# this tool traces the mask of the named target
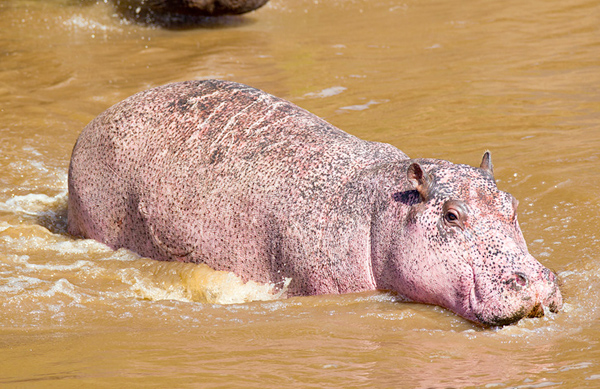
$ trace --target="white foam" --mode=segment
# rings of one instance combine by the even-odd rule
[[[334,96],[339,94],[343,92],[348,89],[346,87],[338,86],[332,86],[334,87],[327,88],[322,90],[318,92],[313,92],[307,93],[302,97],[309,98],[324,98]]]
[[[72,298],[74,301],[79,302],[81,301],[81,294],[75,290],[75,286],[66,279],[62,278],[50,284],[50,288],[45,291],[39,291],[37,295],[44,297],[53,297],[58,294],[62,294]]]
[[[67,191],[66,189],[54,196],[50,196],[43,194],[30,193],[30,194],[19,196],[15,196],[2,203],[0,201],[0,211],[10,212],[17,214],[23,214],[33,216],[40,216],[50,214],[55,214],[55,212],[47,208],[67,202]]]
[[[81,15],[75,15],[63,22],[65,26],[70,27],[74,29],[79,29],[91,31],[95,32],[96,31],[108,32],[109,31],[120,31],[120,29],[114,26],[105,25],[92,20],[87,19]]]
[[[175,285],[166,288],[160,287],[150,279],[139,274],[137,274],[130,278],[130,274],[125,271],[121,271],[123,282],[131,284],[131,290],[138,294],[141,298],[155,301],[166,300],[174,300],[186,302],[190,302],[192,301],[184,287]]]
[[[26,263],[26,267],[30,269],[37,270],[60,271],[69,271],[90,269],[93,265],[91,261],[79,260],[74,263],[69,265],[51,264],[36,264]]]
[[[345,106],[340,108],[342,110],[356,111],[360,111],[368,109],[371,105],[375,105],[387,102],[387,100],[383,101],[370,100],[370,101],[364,104],[361,104],[349,106]]]
[[[21,276],[4,278],[3,282],[0,286],[0,293],[17,293],[35,286],[37,286],[43,282],[43,281],[37,278],[20,275]]]
[[[172,262],[161,262],[149,260],[140,268],[131,267],[120,271],[121,279],[123,283],[131,285],[131,289],[141,298],[155,301],[162,300],[176,300],[186,302],[198,302],[218,304],[238,304],[253,301],[265,301],[274,300],[285,297],[291,279],[287,279],[279,289],[274,284],[264,284],[252,281],[245,282],[239,277],[232,273],[223,271],[216,271],[205,265],[201,264],[178,263]]]

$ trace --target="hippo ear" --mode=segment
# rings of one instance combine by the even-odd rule
[[[408,180],[412,183],[415,189],[417,190],[421,197],[422,201],[427,201],[429,197],[430,188],[431,184],[431,179],[429,175],[422,168],[420,164],[416,163],[412,163],[409,167],[407,171],[407,176]]]
[[[494,175],[493,170],[493,166],[491,158],[491,153],[488,149],[484,154],[480,166],[480,168],[487,172],[493,177]]]

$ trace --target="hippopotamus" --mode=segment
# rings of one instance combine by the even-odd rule
[[[159,24],[167,26],[177,26],[191,24],[196,20],[203,21],[202,17],[217,17],[227,15],[240,15],[257,9],[266,4],[269,0],[112,0],[117,11],[129,19],[138,22],[150,24]]]
[[[485,152],[478,168],[437,159],[412,159],[392,145],[362,140],[341,130],[296,105],[252,87],[229,81],[206,80],[175,83],[140,92],[109,108],[84,127],[73,149],[68,176],[68,230],[71,235],[95,239],[115,249],[126,248],[154,260],[204,263],[216,270],[230,271],[245,280],[272,284],[276,291],[288,280],[287,296],[332,294],[380,290],[393,292],[411,301],[442,306],[469,320],[484,326],[506,325],[527,317],[540,317],[547,309],[555,313],[563,306],[556,275],[530,255],[517,220],[517,199],[497,188],[490,152]]]

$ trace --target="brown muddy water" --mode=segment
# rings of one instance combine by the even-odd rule
[[[272,0],[267,6],[242,18],[230,18],[209,28],[171,29],[134,25],[122,19],[104,2],[65,0],[0,0],[0,383],[7,387],[134,387],[471,388],[600,387],[600,3],[591,0],[535,1]],[[71,149],[81,129],[100,112],[135,92],[170,82],[213,77],[243,82],[290,100],[358,137],[391,143],[413,157],[434,157],[477,166],[484,150],[492,150],[499,186],[520,199],[520,222],[532,254],[560,275],[566,307],[559,313],[501,328],[482,329],[438,307],[405,303],[386,293],[273,299],[265,285],[243,284],[230,274],[214,272],[200,266],[156,262],[123,250],[113,251],[94,241],[76,239],[66,234],[66,178]]]

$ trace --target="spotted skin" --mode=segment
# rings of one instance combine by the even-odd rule
[[[516,199],[497,189],[488,153],[480,169],[433,159],[411,159],[391,145],[361,140],[338,129],[297,106],[253,88],[232,82],[208,80],[172,84],[141,92],[111,107],[86,126],[74,147],[69,170],[69,233],[97,240],[115,248],[124,247],[153,259],[207,264],[215,269],[231,271],[248,280],[283,285],[285,278],[292,278],[287,295],[307,295],[356,292],[379,289],[391,290],[415,301],[443,306],[472,321],[486,325],[508,324],[527,316],[539,316],[547,306],[555,312],[563,304],[555,275],[529,255],[516,219]]]

